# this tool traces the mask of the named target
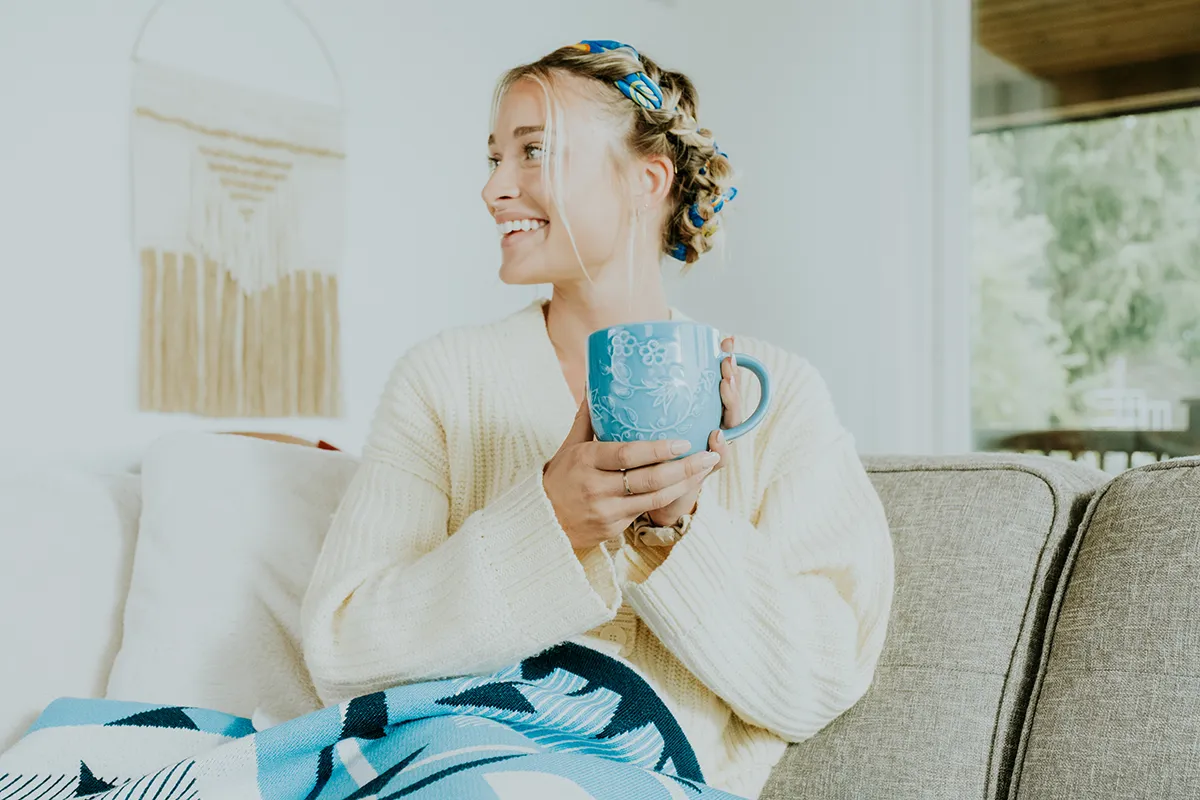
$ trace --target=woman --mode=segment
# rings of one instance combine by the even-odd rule
[[[811,736],[861,698],[871,681],[884,638],[893,585],[891,542],[881,507],[817,372],[801,359],[747,338],[739,347],[766,363],[777,399],[762,426],[730,448],[715,430],[708,451],[677,461],[670,442],[615,444],[594,442],[584,399],[587,334],[612,324],[677,316],[667,305],[659,267],[664,253],[690,264],[714,245],[724,203],[732,198],[730,162],[696,121],[697,97],[691,82],[616,42],[583,42],[511,71],[498,85],[484,200],[501,233],[502,279],[511,284],[553,284],[553,296],[495,324],[446,332],[408,352],[392,373],[364,452],[364,462],[333,523],[304,605],[305,655],[322,699],[337,702],[391,685],[496,670],[571,638],[621,655],[638,668],[676,715],[713,787],[756,797],[787,744]],[[727,428],[757,402],[757,387],[725,366],[721,388]]]

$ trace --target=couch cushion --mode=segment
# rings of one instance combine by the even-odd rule
[[[1107,480],[1105,474],[1075,464],[1037,457],[982,455],[921,460],[873,459],[866,464],[886,509],[893,537],[896,562],[895,600],[887,638],[872,688],[859,703],[810,740],[789,748],[761,797],[777,800],[802,797],[871,799],[1006,798],[1007,780],[1028,698],[1037,673],[1037,660],[1055,584],[1089,496]]]
[[[94,474],[64,469],[32,468],[22,464],[0,473],[0,752],[16,741],[48,703],[62,696],[102,697],[120,638],[121,613],[127,592],[139,510],[139,480],[135,474]]]
[[[1121,474],[1096,498],[1081,529],[1077,552],[1068,568],[1047,646],[1049,653],[1014,778],[1015,797],[1042,800],[1073,798],[1200,798],[1200,458],[1156,464]]]
[[[303,661],[299,630],[300,604],[331,518],[357,465],[357,459],[339,452],[238,436],[184,433],[162,437],[147,451],[142,470],[143,511],[124,623],[124,637],[105,694],[114,699],[196,706],[249,717],[266,726],[321,707]]]

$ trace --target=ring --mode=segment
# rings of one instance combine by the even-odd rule
[[[627,473],[623,471],[622,474],[625,492],[627,496],[632,496],[634,493],[631,488],[628,479]]]

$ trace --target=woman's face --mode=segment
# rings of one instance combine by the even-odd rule
[[[587,98],[583,79],[567,76],[560,82],[564,129],[557,133],[562,148],[562,205],[575,241],[575,249],[543,174],[542,160],[550,157],[544,137],[546,109],[542,87],[530,80],[519,81],[508,90],[497,111],[496,128],[489,139],[489,160],[493,171],[481,194],[501,234],[502,263],[499,277],[507,284],[562,283],[585,279],[580,260],[593,279],[618,258],[629,234],[630,205],[621,190],[613,147],[620,134],[596,101]]]

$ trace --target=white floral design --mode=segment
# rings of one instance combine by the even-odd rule
[[[621,357],[628,357],[632,356],[637,345],[637,341],[635,337],[626,330],[618,330],[612,336],[610,340],[610,355],[615,359]]]
[[[639,346],[639,351],[642,357],[642,363],[648,366],[665,364],[668,354],[668,348],[656,339],[652,339]]]

